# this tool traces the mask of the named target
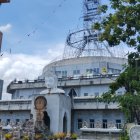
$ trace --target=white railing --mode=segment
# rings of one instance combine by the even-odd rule
[[[13,100],[9,101],[0,101],[0,110],[30,110],[31,108],[31,100]]]

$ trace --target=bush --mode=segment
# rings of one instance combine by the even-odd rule
[[[122,133],[119,139],[120,140],[130,140],[128,134],[126,130],[124,133]]]
[[[40,134],[35,134],[35,137],[33,137],[37,140],[38,140],[44,137],[43,136],[43,135],[39,133]]]
[[[77,137],[78,137],[76,133],[73,133],[71,136],[72,139],[77,139]]]
[[[25,135],[24,137],[23,135],[23,140],[29,140],[29,136]]]
[[[6,136],[4,136],[6,140],[8,140],[12,138],[12,134],[8,133],[6,134],[4,135]]]

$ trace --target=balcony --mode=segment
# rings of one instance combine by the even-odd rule
[[[58,87],[63,87],[80,86],[96,85],[103,84],[109,84],[113,82],[118,76],[119,75],[114,75],[110,74],[112,75],[106,74],[107,75],[102,75],[98,74],[100,75],[92,75],[82,76],[78,75],[80,76],[66,77],[58,78]],[[12,81],[7,88],[7,92],[9,93],[13,93],[15,90],[20,89],[28,89],[41,88],[45,88],[45,83],[44,79],[35,79],[37,80],[33,80],[17,81]]]
[[[12,101],[8,100],[10,101],[0,101],[0,111],[15,110],[31,110],[31,100],[10,100]]]
[[[87,110],[92,109],[119,109],[119,106],[117,102],[112,103],[114,102],[112,102],[108,104],[103,102],[99,102],[99,100],[97,98],[93,97],[74,97],[73,104],[73,109],[78,110],[83,109],[81,110],[85,110],[89,109]]]

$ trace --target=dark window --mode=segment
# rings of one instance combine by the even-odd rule
[[[68,94],[71,98],[77,96],[77,94],[73,88],[72,88]]]
[[[20,96],[20,99],[23,99],[23,96]]]
[[[99,93],[97,92],[95,92],[95,97],[99,97]]]
[[[98,0],[94,0],[95,5],[96,4],[99,3]]]
[[[25,120],[26,122],[30,120],[28,119]]]
[[[121,129],[121,120],[116,120],[116,125],[117,129]]]
[[[10,119],[7,119],[7,126],[10,122]]]
[[[84,96],[88,96],[88,93],[84,93]]]
[[[79,75],[80,74],[80,70],[73,70],[73,75]]]
[[[88,74],[92,74],[93,70],[91,69],[86,69],[86,73]]]
[[[78,129],[82,128],[82,119],[78,119],[78,127],[77,125]]]
[[[50,130],[50,117],[49,117],[47,112],[45,110],[44,112],[44,118],[43,116],[44,123],[48,130]]]
[[[61,71],[55,71],[55,73],[57,76],[61,75]]]
[[[116,94],[121,95],[122,95],[122,91],[120,91]]]
[[[67,71],[62,71],[62,77],[67,77]]]
[[[16,123],[17,125],[20,120],[18,119],[16,119]]]
[[[102,127],[105,128],[107,128],[107,120],[105,119],[103,119]]]
[[[94,119],[90,119],[90,128],[94,128]]]
[[[99,68],[94,68],[93,70],[95,74],[99,74]]]

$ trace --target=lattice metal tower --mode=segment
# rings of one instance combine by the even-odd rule
[[[100,0],[83,0],[83,29],[70,33],[69,34],[66,41],[66,45],[64,51],[63,58],[67,58],[84,56],[87,55],[87,56],[92,55],[103,55],[102,53],[106,50],[110,56],[114,56],[113,55],[109,50],[107,46],[107,45],[104,44],[99,42],[99,40],[98,40],[100,32],[92,29],[92,25],[97,22],[100,22],[101,16],[100,9],[99,11],[100,4],[101,6]]]

